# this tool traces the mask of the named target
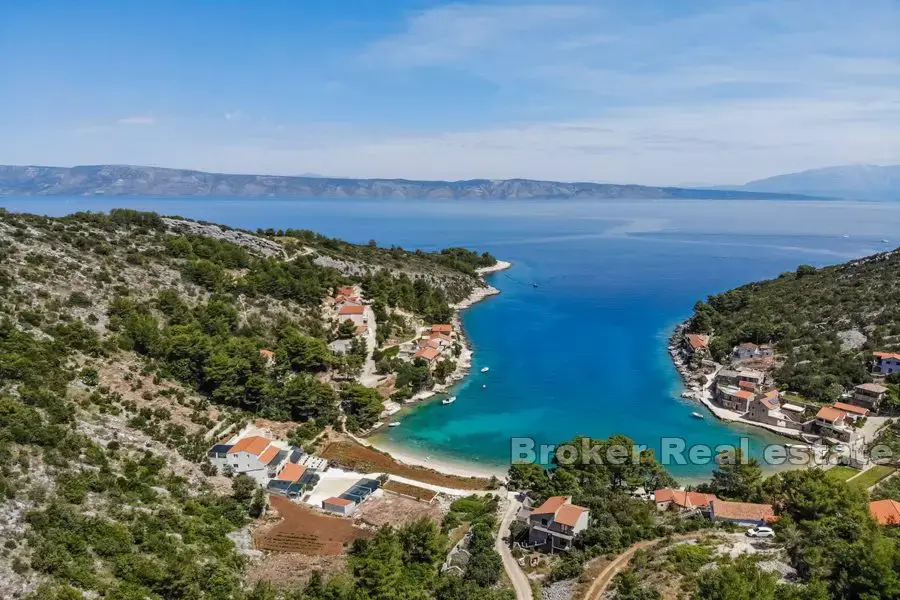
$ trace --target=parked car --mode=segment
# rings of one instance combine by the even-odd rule
[[[758,526],[747,530],[746,535],[750,537],[766,538],[770,538],[775,537],[775,533],[773,529],[769,527]]]

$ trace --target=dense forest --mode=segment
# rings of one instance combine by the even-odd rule
[[[827,402],[836,400],[845,389],[870,380],[872,351],[900,349],[900,313],[895,308],[900,305],[900,251],[893,251],[821,269],[803,265],[772,280],[749,284],[711,297],[696,304],[689,326],[690,331],[713,334],[709,348],[714,358],[721,361],[728,356],[733,346],[743,342],[775,343],[779,362],[775,377],[782,387],[812,399]]]

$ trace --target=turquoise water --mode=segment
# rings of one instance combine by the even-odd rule
[[[680,437],[690,444],[736,444],[743,435],[756,455],[765,443],[779,441],[775,436],[717,422],[710,414],[703,421],[690,417],[700,406],[679,399],[680,383],[664,349],[671,328],[689,315],[695,300],[748,281],[775,276],[802,263],[827,265],[893,247],[880,242],[900,231],[900,204],[745,201],[621,201],[614,202],[480,201],[134,199],[130,200],[4,198],[0,207],[57,215],[83,209],[102,210],[124,205],[246,227],[307,228],[360,243],[375,238],[380,244],[429,249],[455,244],[488,250],[515,266],[489,278],[503,292],[464,312],[463,322],[476,353],[473,373],[452,392],[459,397],[455,404],[425,403],[402,417],[402,425],[378,436],[380,441],[419,455],[497,466],[509,463],[510,437],[533,437],[537,443],[559,443],[579,433],[598,438],[620,433],[655,448],[662,437]],[[667,467],[677,476],[688,480],[707,476],[713,465],[671,465]],[[483,365],[491,368],[487,375],[478,372]]]

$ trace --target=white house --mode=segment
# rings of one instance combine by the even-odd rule
[[[347,320],[350,320],[354,325],[359,326],[366,325],[368,320],[365,314],[365,308],[363,305],[351,304],[347,304],[338,309],[338,320],[342,323]]]
[[[531,512],[529,519],[529,545],[551,551],[571,549],[574,537],[588,528],[590,512],[587,508],[571,504],[571,497],[565,496],[555,496],[549,498],[539,507]]]
[[[331,497],[322,501],[322,508],[327,511],[332,512],[346,516],[352,515],[358,505],[356,503],[348,499],[337,497]]]
[[[900,373],[900,353],[876,352],[874,354],[876,361],[874,369],[874,372],[885,375],[889,375],[895,373]]]
[[[260,436],[249,436],[239,440],[226,451],[224,470],[235,474],[245,474],[251,477],[261,486],[265,486],[270,479],[274,477],[283,463],[287,461],[290,451],[277,445],[268,438]]]

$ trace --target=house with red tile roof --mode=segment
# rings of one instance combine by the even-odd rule
[[[798,430],[802,429],[804,422],[802,408],[800,413],[782,410],[779,390],[773,389],[756,395],[753,400],[749,403],[748,410],[744,418],[757,422],[787,429]]]
[[[331,497],[322,501],[322,508],[327,511],[337,513],[346,516],[352,515],[358,505],[351,500],[339,497]]]
[[[338,321],[341,323],[349,319],[354,325],[358,326],[367,324],[367,318],[365,314],[365,306],[358,304],[344,304],[338,311]]]
[[[710,519],[717,521],[723,521],[745,526],[756,526],[765,525],[775,520],[773,505],[752,503],[734,502],[716,499],[710,503]]]
[[[710,502],[717,497],[713,494],[708,494],[668,488],[664,488],[655,491],[653,496],[654,502],[658,510],[662,511],[673,507],[679,510],[693,510],[697,509],[704,510],[708,509]]]
[[[880,525],[891,526],[895,526],[900,525],[900,502],[890,499],[884,499],[869,502],[869,509],[872,516]]]
[[[450,324],[433,324],[430,331],[432,333],[441,333],[449,335],[453,333],[453,326]]]
[[[730,386],[722,387],[717,388],[716,398],[722,407],[742,414],[748,411],[750,402],[754,399],[755,393],[749,390],[736,388]]]
[[[428,347],[423,347],[425,348],[421,348],[415,353],[414,358],[418,359],[422,359],[429,363],[433,363],[439,357],[441,353],[439,349],[432,348]]]
[[[704,352],[708,351],[709,336],[705,334],[691,333],[684,335],[682,339],[682,348],[685,354],[690,356],[700,352]]]
[[[239,439],[223,452],[216,452],[208,456],[218,471],[235,474],[245,474],[256,480],[259,485],[266,485],[269,479],[275,476],[278,470],[288,459],[289,451],[265,436],[252,435]],[[216,451],[215,446],[211,452]]]
[[[900,373],[900,352],[874,352],[875,362],[873,372],[883,375],[889,375],[895,373]]]
[[[555,496],[549,498],[528,515],[529,537],[529,546],[552,552],[560,550],[564,551],[571,549],[574,538],[588,527],[590,512],[588,508],[572,504],[570,496]]]
[[[259,354],[266,362],[266,366],[271,366],[275,364],[275,353],[268,349],[259,349]]]

